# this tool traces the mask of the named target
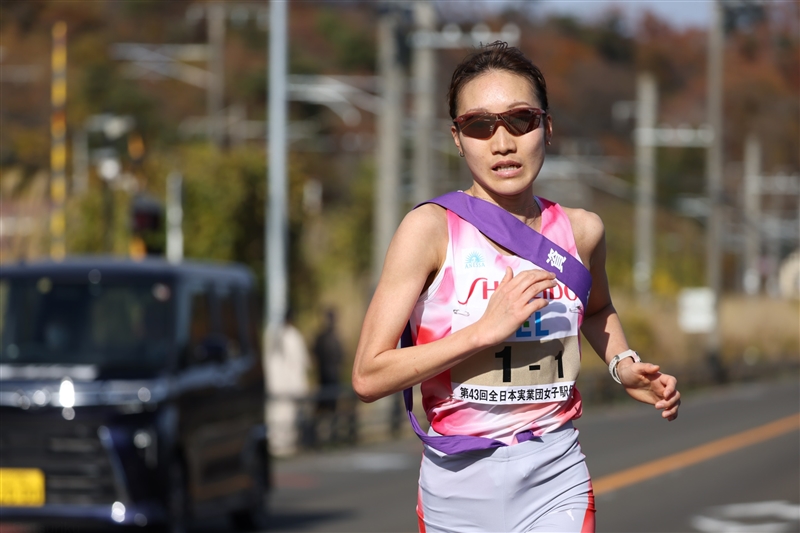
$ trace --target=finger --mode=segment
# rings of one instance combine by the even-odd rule
[[[523,272],[518,274],[506,285],[508,291],[518,291],[520,297],[524,296],[529,299],[543,290],[544,289],[539,289],[535,292],[531,294],[531,290],[536,288],[538,285],[543,284],[542,287],[547,288],[551,287],[550,282],[536,279]]]
[[[529,300],[542,293],[546,289],[554,287],[556,283],[554,279],[548,280],[542,280],[531,284],[524,288],[521,296]]]
[[[537,311],[538,311],[550,304],[549,300],[542,298],[531,298],[527,303],[524,308],[524,313],[530,316]]]
[[[663,400],[670,400],[672,403],[681,397],[677,390],[677,380],[672,376],[662,374],[655,383],[656,387],[651,388]],[[661,390],[658,389],[660,385]]]
[[[678,405],[680,405],[680,393],[676,391],[672,397],[663,399],[658,401],[655,405],[657,409],[664,409],[669,411],[677,408]]]
[[[652,387],[654,382],[658,380],[661,375],[658,371],[659,366],[648,363],[635,363],[623,364],[618,365],[618,371],[620,374],[624,371],[629,371],[634,377],[639,384],[639,386],[645,386]]]
[[[659,372],[660,366],[655,364],[649,363],[640,363],[641,367],[641,373],[653,375],[654,374],[658,374],[658,377],[650,378],[654,380],[659,378],[660,376]]]
[[[531,269],[520,272],[516,277],[521,277],[528,283],[534,283],[545,280],[555,280],[555,274],[551,273],[551,272],[538,269]]]
[[[548,271],[542,270],[534,269],[528,271],[533,278],[537,280],[552,280],[555,284],[556,276],[554,273]]]
[[[669,421],[675,420],[678,416],[678,412],[680,405],[679,401],[675,406],[662,412],[662,417],[666,418]]]
[[[655,365],[649,363],[641,362],[628,362],[627,357],[626,359],[622,359],[618,365],[619,369],[626,368],[638,376],[644,376],[651,380],[657,379],[653,375],[652,369]],[[657,366],[656,371],[657,373]]]
[[[506,270],[503,279],[501,280],[501,284],[504,284],[514,278],[513,270],[509,267],[507,265]]]
[[[677,392],[676,389],[677,380],[673,377],[667,376],[668,379],[663,379],[664,377],[662,374],[662,382],[664,382],[664,389],[662,395],[663,399],[669,399]]]

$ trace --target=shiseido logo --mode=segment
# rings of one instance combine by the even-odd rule
[[[466,305],[469,301],[476,289],[477,288],[483,300],[487,300],[490,296],[490,293],[494,292],[499,287],[499,281],[495,281],[491,283],[485,278],[477,278],[472,283],[465,301],[458,301],[459,304]]]

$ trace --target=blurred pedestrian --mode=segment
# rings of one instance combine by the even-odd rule
[[[335,412],[341,377],[341,366],[344,354],[342,346],[336,330],[336,311],[332,308],[326,310],[324,322],[314,341],[313,350],[317,368],[320,391],[320,399],[318,403],[318,411]]]
[[[293,324],[293,313],[289,309],[284,322],[274,336],[268,336],[266,355],[267,378],[269,397],[267,410],[270,450],[275,456],[286,456],[296,452],[299,438],[303,406],[310,392],[308,377],[311,362],[303,336]]]
[[[575,387],[581,361],[580,332],[609,366],[610,375],[635,399],[655,406],[668,421],[677,418],[680,398],[674,377],[660,373],[657,365],[645,363],[629,348],[611,299],[605,268],[606,250],[604,228],[599,216],[583,210],[564,208],[532,193],[554,131],[543,74],[520,50],[497,41],[468,56],[454,71],[449,92],[452,137],[460,156],[464,157],[473,179],[471,188],[441,196],[409,212],[390,243],[379,282],[365,317],[353,369],[353,387],[363,401],[374,401],[403,389],[409,411],[412,385],[421,384],[422,402],[431,426],[427,433],[413,425],[424,444],[417,507],[420,532],[510,531],[593,532],[595,509],[591,481],[572,421],[582,414],[581,398]]]

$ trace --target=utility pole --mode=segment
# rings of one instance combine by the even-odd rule
[[[88,138],[86,130],[79,127],[73,130],[72,139],[72,184],[72,193],[75,195],[80,195],[88,192],[89,176]]]
[[[761,236],[760,232],[761,222],[761,148],[759,140],[751,133],[746,140],[744,154],[744,170],[743,209],[745,218],[744,241],[744,265],[743,288],[747,295],[756,295],[760,289],[760,270],[759,265],[761,253]]]
[[[655,143],[648,139],[645,132],[654,131],[657,119],[658,97],[656,81],[652,73],[642,71],[637,78],[637,98],[635,148],[636,158],[636,187],[634,285],[641,304],[647,303],[650,295],[654,252],[654,210],[655,188]]]
[[[723,176],[723,129],[722,100],[724,37],[722,6],[720,0],[714,0],[711,4],[712,13],[708,36],[708,58],[707,91],[708,123],[714,133],[709,145],[706,162],[707,192],[710,210],[707,223],[706,246],[707,255],[706,268],[707,284],[714,296],[714,310],[718,317],[721,286],[721,266],[722,252],[721,247],[723,214],[722,210]],[[717,380],[724,381],[724,375],[719,354],[721,343],[719,327],[719,320],[715,320],[715,326],[707,335],[706,355]]]
[[[433,149],[436,143],[433,132],[436,125],[436,91],[435,86],[436,64],[436,51],[440,49],[459,49],[469,47],[478,47],[497,40],[505,41],[513,47],[518,43],[520,35],[519,27],[512,23],[507,24],[496,34],[485,23],[479,23],[474,26],[469,34],[464,34],[457,24],[448,24],[440,31],[436,30],[436,14],[433,2],[425,0],[412,3],[413,14],[416,28],[408,40],[413,50],[412,61],[412,69],[414,88],[414,108],[413,143],[414,151],[412,167],[412,202],[416,203],[430,199],[434,192],[433,183],[436,178],[436,170],[433,164]]]
[[[287,42],[288,4],[287,0],[270,0],[270,31],[268,57],[269,63],[268,104],[269,108],[267,141],[268,165],[268,197],[265,211],[266,223],[265,240],[265,279],[266,283],[265,298],[265,308],[269,330],[276,331],[283,323],[288,305],[288,263],[287,190],[287,162],[288,154],[287,131]]]
[[[800,200],[800,174],[791,174],[779,173],[771,175],[759,175],[759,191],[762,197],[762,205],[766,208],[762,214],[760,227],[762,238],[765,242],[765,255],[768,261],[768,268],[765,288],[768,295],[776,298],[780,293],[779,269],[780,267],[781,251],[785,242],[794,240],[798,222],[790,218],[781,218],[781,211],[787,204],[787,196],[797,195]],[[800,209],[797,214],[800,220]],[[769,197],[765,202],[764,196]]]
[[[220,146],[223,140],[222,127],[222,112],[224,100],[224,50],[226,29],[225,24],[225,6],[222,2],[216,1],[208,4],[206,16],[209,47],[209,71],[207,97],[208,129],[208,136],[215,145]]]
[[[412,181],[413,185],[412,202],[416,204],[432,198],[432,183],[434,172],[432,167],[433,157],[433,130],[436,116],[435,93],[436,53],[432,46],[419,46],[414,48],[412,59],[412,71],[414,91],[414,145],[412,171]],[[436,31],[436,13],[433,4],[428,1],[418,1],[413,3],[413,14],[416,31],[431,33]]]
[[[51,165],[50,188],[51,205],[50,218],[50,257],[57,262],[63,260],[66,254],[65,238],[66,220],[65,213],[66,191],[66,176],[65,172],[66,156],[65,142],[66,138],[66,128],[65,107],[67,91],[66,69],[67,63],[67,51],[66,47],[67,27],[66,22],[60,21],[55,23],[52,29],[52,53],[51,60],[52,70],[51,93]]]
[[[405,92],[403,70],[399,60],[399,45],[398,41],[399,17],[397,10],[387,8],[387,11],[381,14],[378,24],[378,63],[380,106],[377,121],[378,134],[376,156],[377,181],[374,200],[374,213],[375,221],[373,243],[372,276],[371,285],[375,287],[383,267],[384,258],[393,234],[399,222],[399,205],[398,198],[400,189],[402,136],[402,105]]]
[[[634,283],[640,303],[646,304],[650,296],[654,263],[655,235],[656,147],[709,147],[714,134],[707,124],[696,128],[688,127],[655,127],[657,121],[658,91],[655,77],[650,73],[643,72],[637,76],[636,126],[634,134],[636,169],[636,185],[634,273]]]
[[[183,212],[182,207],[182,176],[178,171],[173,171],[167,176],[166,191],[166,220],[167,224],[166,247],[166,255],[167,259],[170,263],[177,264],[183,260],[184,242],[182,227]]]

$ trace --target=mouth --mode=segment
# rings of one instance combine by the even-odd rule
[[[514,161],[500,161],[492,166],[492,171],[502,175],[509,174],[513,174],[520,170],[522,165]]]

